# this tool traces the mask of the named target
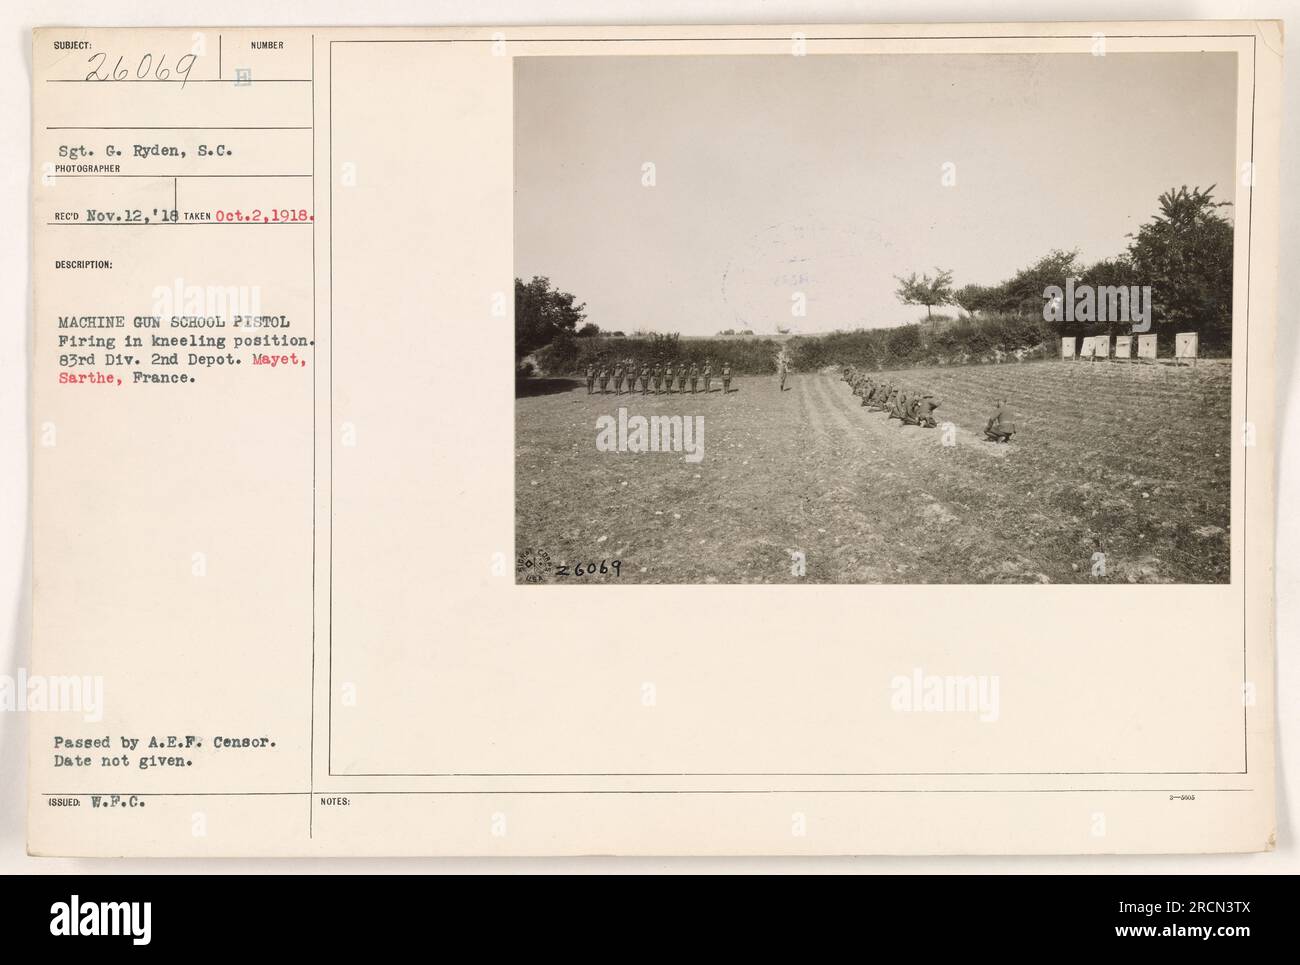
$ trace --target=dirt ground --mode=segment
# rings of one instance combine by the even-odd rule
[[[1215,583],[1229,580],[1230,362],[1185,366],[1051,361],[880,372],[940,396],[939,429],[911,428],[863,406],[837,374],[792,373],[782,393],[775,377],[736,379],[725,397],[716,381],[709,395],[587,395],[585,385],[555,379],[516,400],[516,551],[540,582],[763,583]],[[595,445],[598,416],[616,416],[620,405],[631,415],[704,416],[704,457],[692,464],[679,453],[601,452]],[[999,393],[1007,398],[1021,429],[1009,445],[984,442],[980,431]]]

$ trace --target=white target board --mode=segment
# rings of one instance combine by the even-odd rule
[[[1175,337],[1175,357],[1181,359],[1196,359],[1198,356],[1199,338],[1197,333],[1178,333]]]
[[[1137,353],[1139,358],[1144,359],[1155,360],[1157,356],[1157,336],[1153,334],[1151,335],[1138,335]]]
[[[1067,359],[1074,358],[1076,354],[1076,339],[1072,337],[1061,339],[1061,359]]]
[[[1132,355],[1133,341],[1132,336],[1117,336],[1115,341],[1114,352],[1114,358],[1119,359],[1131,359]]]

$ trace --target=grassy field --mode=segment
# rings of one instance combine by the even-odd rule
[[[945,446],[941,430],[907,427],[863,406],[837,374],[793,373],[781,394],[775,378],[738,378],[725,398],[716,381],[710,395],[588,396],[584,385],[560,381],[536,386],[516,401],[517,552],[550,558],[543,582],[766,583],[1203,583],[1229,580],[1230,362],[1203,362],[1199,367],[1048,362],[908,370],[895,375],[909,386],[931,390],[944,401],[935,418],[955,426]],[[597,417],[615,414],[621,404],[633,415],[702,415],[705,427],[703,460],[690,464],[680,454],[599,452],[595,445]],[[980,431],[998,393],[1009,399],[1021,430],[1010,445],[984,443]],[[618,573],[556,576],[556,568],[619,559]],[[792,553],[804,553],[805,574],[792,573]],[[1098,553],[1104,554],[1105,574],[1097,572]]]

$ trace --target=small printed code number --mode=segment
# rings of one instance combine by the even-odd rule
[[[571,566],[565,563],[558,566],[555,573],[556,577],[584,577],[596,575],[604,575],[612,573],[616,577],[620,575],[621,565],[621,560],[600,560],[599,562],[581,563]]]

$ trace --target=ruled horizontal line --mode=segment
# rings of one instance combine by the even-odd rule
[[[751,789],[541,789],[411,790],[351,790],[331,791],[323,789],[279,792],[271,791],[179,792],[44,792],[45,797],[234,797],[257,796],[406,796],[456,796],[483,795],[487,796],[574,795],[790,795],[825,794],[1036,794],[1153,793],[1197,794],[1214,793],[1253,793],[1255,788],[1114,788],[1081,787],[1077,788],[1031,788],[1009,789],[987,788],[961,789],[902,789],[824,788],[802,789],[771,788]]]
[[[302,126],[153,126],[143,125],[137,126],[124,125],[120,126],[47,126],[46,130],[52,131],[59,130],[171,130],[182,131],[201,130],[224,131],[304,131],[313,129],[310,125]]]
[[[587,777],[598,778],[845,778],[880,777],[986,777],[1129,776],[1155,777],[1172,776],[1247,776],[1247,770],[1231,771],[1065,771],[909,772],[812,772],[792,771],[770,772],[698,772],[676,771],[640,772],[513,772],[509,773],[477,772],[330,772],[329,776],[339,778],[375,778],[380,777],[403,778],[569,778]]]
[[[274,83],[312,83],[311,79],[269,78],[257,78],[242,82],[235,79],[205,78],[174,79],[144,78],[117,80],[109,80],[78,78],[45,78],[46,82],[55,83],[125,84],[161,83],[168,84],[220,83],[236,86],[250,87],[257,84]]]
[[[306,225],[314,224],[313,220],[286,220],[272,221],[182,221],[178,222],[156,221],[145,222],[137,221],[82,222],[78,221],[54,222],[46,222],[45,226],[118,227],[170,227],[193,226],[219,227],[236,226]]]
[[[225,178],[311,178],[312,174],[180,174],[170,173],[148,174],[126,173],[62,173],[55,171],[52,176],[56,178],[158,178],[162,179],[181,178],[212,178],[216,179]]]
[[[698,42],[791,42],[791,34],[765,37],[725,36],[695,37],[513,37],[506,34],[503,38],[485,37],[459,38],[365,38],[331,39],[329,44],[440,44],[469,43],[492,44],[503,42],[507,45],[517,43],[671,43]],[[868,36],[810,35],[802,39],[809,43],[823,41],[906,41],[1007,40],[1030,41],[1063,39],[1070,40],[1092,40],[1093,34],[1025,34],[1011,35],[872,35]],[[1254,39],[1254,34],[1107,34],[1108,39]]]

